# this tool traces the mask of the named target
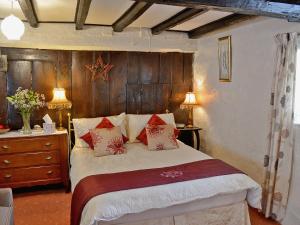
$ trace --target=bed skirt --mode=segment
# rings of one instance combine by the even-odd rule
[[[117,222],[112,221],[108,222],[99,222],[95,225],[113,225],[117,224],[122,225],[251,225],[249,215],[248,206],[246,201],[241,201],[243,202],[235,203],[230,205],[208,209],[199,210],[199,211],[188,212],[180,215],[163,217],[164,218],[156,218],[139,221],[135,221],[122,223],[120,220]]]

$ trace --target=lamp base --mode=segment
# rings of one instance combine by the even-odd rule
[[[56,130],[59,131],[63,131],[67,129],[63,127],[62,127],[57,127]]]
[[[184,127],[188,128],[193,128],[193,125],[191,124],[189,124]]]

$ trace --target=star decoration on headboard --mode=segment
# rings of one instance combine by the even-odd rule
[[[109,64],[105,64],[103,60],[101,55],[97,58],[96,63],[92,64],[85,65],[86,68],[91,71],[92,75],[92,81],[93,81],[99,78],[100,76],[104,81],[108,81],[108,75],[110,71],[113,67],[113,65]]]

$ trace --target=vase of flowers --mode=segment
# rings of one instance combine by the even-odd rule
[[[23,122],[23,128],[22,130],[24,134],[30,134],[32,133],[30,125],[30,118],[31,114],[33,111],[42,107],[45,105],[45,98],[43,94],[40,94],[32,90],[24,89],[23,90],[20,86],[14,95],[10,96],[7,97],[7,99],[14,107],[16,109],[20,112]]]

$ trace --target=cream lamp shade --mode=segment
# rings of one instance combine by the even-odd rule
[[[193,127],[193,120],[192,115],[193,107],[199,105],[196,99],[196,97],[194,93],[192,92],[187,92],[185,98],[184,102],[180,105],[184,108],[187,108],[188,110],[188,122],[186,126],[187,127]]]
[[[57,130],[63,130],[66,128],[63,128],[62,123],[62,110],[65,109],[69,109],[72,107],[72,103],[67,99],[65,93],[65,89],[63,88],[54,88],[53,91],[53,99],[49,102],[47,104],[48,108],[51,109],[57,109],[59,114],[59,128],[58,126]]]
[[[192,92],[187,92],[185,98],[184,103],[183,101],[182,105],[198,105],[197,103],[195,94]]]
[[[1,23],[1,31],[8,40],[20,40],[23,35],[25,31],[25,27],[23,22],[17,17],[12,14],[9,16],[5,17]]]
[[[67,109],[72,107],[72,103],[67,99],[65,93],[65,89],[63,88],[54,88],[53,91],[53,99],[49,102],[47,104],[49,109]]]

